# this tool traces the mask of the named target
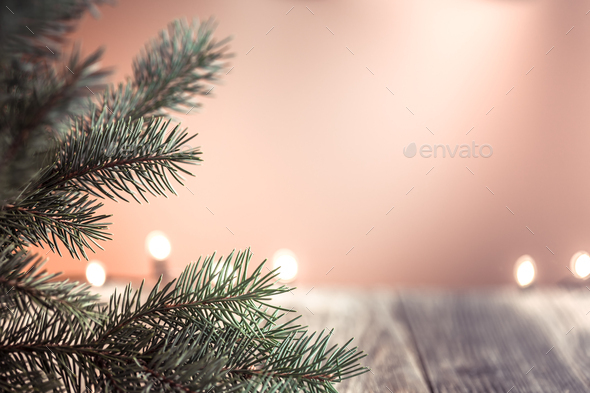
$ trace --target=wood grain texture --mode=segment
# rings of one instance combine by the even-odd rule
[[[302,316],[298,323],[306,325],[313,331],[334,328],[332,343],[344,344],[349,338],[356,337],[351,346],[357,346],[369,355],[360,362],[370,368],[372,372],[338,383],[336,387],[340,393],[375,393],[380,392],[425,393],[430,391],[424,378],[413,342],[408,329],[398,297],[393,292],[369,292],[312,289],[307,295],[308,290],[298,289],[294,295],[284,294],[276,301],[285,307],[294,307]]]
[[[557,289],[540,291],[520,297],[521,301],[517,302],[516,306],[524,313],[538,321],[537,325],[546,334],[550,341],[551,347],[548,355],[554,356],[556,360],[568,365],[571,371],[585,386],[585,392],[590,392],[590,291],[583,286],[580,290],[561,290]]]
[[[446,292],[429,290],[373,291],[302,288],[275,297],[270,303],[293,309],[298,313],[290,313],[291,318],[302,315],[297,324],[307,325],[311,331],[335,328],[331,344],[344,344],[349,338],[356,337],[352,344],[369,355],[360,362],[373,371],[335,385],[339,393],[507,393],[590,393],[590,283],[589,288],[528,290],[523,291],[503,289],[466,292]]]
[[[580,310],[582,302],[586,302],[586,309],[590,309],[589,294],[572,295],[572,291],[503,291],[468,293],[455,293],[406,291],[402,295],[402,301],[424,365],[426,379],[434,392],[535,392],[590,392],[589,376],[590,364],[590,325]]]

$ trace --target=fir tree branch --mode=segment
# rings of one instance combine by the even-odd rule
[[[62,61],[62,47],[67,41],[64,35],[74,29],[75,23],[87,9],[97,14],[96,4],[108,2],[104,0],[57,0],[50,3],[42,0],[8,0],[2,2],[4,12],[0,13],[0,141],[0,185],[0,206],[5,204],[17,194],[51,158],[46,153],[68,129],[71,116],[78,116],[86,112],[87,107],[81,98],[91,94],[89,89],[100,90],[107,71],[96,70],[97,62],[101,55],[101,49],[81,61],[78,47],[74,48],[68,61]]]
[[[332,384],[365,370],[357,364],[363,356],[354,349],[339,348],[327,346],[329,336],[323,337],[323,332],[314,340],[315,333],[310,336],[300,327],[287,327],[292,321],[280,326],[274,326],[282,314],[266,314],[260,307],[267,296],[288,290],[284,287],[272,288],[271,280],[277,276],[276,271],[263,276],[259,268],[248,276],[246,272],[251,253],[239,253],[233,262],[230,255],[221,265],[208,257],[198,270],[199,263],[187,267],[172,290],[172,283],[161,289],[156,285],[144,303],[140,302],[141,290],[134,291],[128,286],[123,294],[111,296],[110,303],[100,312],[108,318],[104,323],[92,322],[92,329],[85,328],[69,314],[53,313],[43,309],[33,317],[19,309],[0,321],[0,359],[21,359],[31,370],[61,381],[66,390],[80,390],[80,386],[93,386],[118,391],[146,391],[150,389],[176,391],[245,392],[254,391],[293,392],[302,390],[306,392],[335,392]],[[240,293],[250,298],[252,303],[219,297],[217,292],[229,289],[235,299]],[[0,379],[16,378],[13,362],[5,372],[0,368]],[[241,315],[240,321],[227,316],[231,313]],[[252,310],[252,317],[244,313],[244,309]],[[242,308],[233,307],[234,302],[242,304]],[[192,303],[179,303],[192,299]]]
[[[2,0],[3,11],[0,15],[0,61],[10,62],[13,58],[23,58],[31,62],[37,62],[48,57],[58,57],[61,53],[61,47],[66,41],[66,34],[71,33],[75,28],[76,24],[86,11],[90,11],[95,17],[99,17],[98,5],[114,2],[107,0],[54,0],[50,2],[39,0]]]
[[[59,150],[56,164],[42,175],[34,187],[38,190],[73,189],[102,198],[107,197],[116,201],[117,197],[128,203],[121,193],[129,194],[138,202],[137,193],[147,203],[146,193],[165,196],[167,191],[177,195],[168,178],[167,173],[183,186],[182,173],[194,176],[179,165],[184,164],[195,164],[200,161],[198,148],[181,150],[182,146],[197,135],[189,136],[186,131],[181,131],[178,124],[170,132],[168,128],[170,121],[164,122],[164,118],[156,118],[144,129],[142,119],[134,123],[119,121],[86,135],[81,126],[76,126],[68,135],[63,147]]]
[[[79,252],[87,259],[85,248],[94,251],[88,240],[100,248],[102,248],[95,240],[108,240],[107,225],[103,220],[110,216],[96,214],[97,209],[101,207],[103,203],[96,203],[96,200],[89,200],[88,196],[75,191],[53,191],[35,193],[20,202],[18,206],[8,205],[0,210],[0,232],[20,249],[29,244],[37,245],[43,247],[43,243],[48,244],[51,250],[55,250],[61,255],[59,241],[66,247],[72,257],[79,257]]]
[[[102,312],[109,316],[108,322],[101,327],[100,340],[116,340],[116,333],[128,329],[137,329],[137,323],[144,323],[149,326],[155,318],[170,320],[180,312],[193,321],[199,319],[210,322],[214,320],[239,329],[249,328],[249,333],[256,335],[263,332],[244,322],[255,322],[257,327],[262,316],[267,321],[274,322],[275,318],[268,315],[256,304],[264,300],[268,300],[271,296],[286,292],[290,289],[284,286],[277,288],[273,287],[276,270],[261,277],[262,265],[257,267],[250,277],[246,275],[251,255],[249,251],[238,253],[233,263],[233,251],[224,261],[214,262],[215,254],[205,259],[199,270],[200,257],[196,264],[189,264],[182,273],[178,281],[169,283],[161,289],[156,285],[143,304],[139,304],[143,285],[133,293],[131,287],[127,287],[122,295],[113,294],[108,305]],[[282,310],[279,306],[274,309]]]
[[[62,140],[70,126],[71,117],[85,112],[87,108],[80,99],[91,94],[90,87],[98,90],[107,71],[99,71],[95,69],[103,50],[98,50],[82,61],[79,52],[75,47],[68,64],[61,67],[57,73],[50,64],[44,61],[36,64],[27,64],[30,70],[25,69],[18,63],[13,63],[5,67],[0,67],[0,86],[6,87],[0,91],[0,136],[3,140],[0,150],[0,180],[8,186],[0,191],[0,205],[16,194],[18,189],[31,180],[34,173],[52,160],[50,152]]]
[[[192,175],[178,164],[193,164],[200,161],[198,148],[180,151],[181,146],[193,138],[175,128],[165,140],[163,139],[167,123],[160,128],[161,119],[153,119],[144,131],[141,116],[157,113],[164,114],[162,108],[177,109],[181,103],[199,105],[186,100],[188,94],[204,93],[202,81],[214,81],[222,67],[219,63],[226,55],[225,40],[217,44],[212,38],[213,25],[210,21],[200,24],[197,20],[190,25],[183,21],[176,21],[135,60],[135,80],[127,86],[124,97],[111,108],[107,105],[109,94],[108,88],[103,98],[101,115],[96,117],[96,105],[90,121],[78,116],[73,130],[66,134],[66,140],[41,157],[51,163],[42,172],[41,178],[31,186],[27,185],[15,201],[2,203],[0,194],[0,215],[10,212],[9,222],[2,232],[11,237],[20,245],[48,243],[51,249],[60,252],[56,237],[62,241],[72,256],[79,258],[79,252],[86,258],[84,247],[92,248],[86,240],[102,240],[107,238],[104,225],[95,225],[91,227],[70,229],[75,216],[47,217],[46,212],[30,210],[30,206],[63,203],[63,199],[53,198],[66,190],[73,190],[99,197],[128,201],[122,194],[126,193],[138,202],[142,199],[147,202],[146,193],[166,196],[166,192],[176,193],[169,180],[168,174],[182,185],[184,180],[181,173]],[[89,90],[81,84],[95,81],[104,74],[88,71],[101,55],[99,51],[78,66],[79,53],[75,50],[70,63],[75,75],[90,75],[74,84],[70,95],[81,90],[86,96]],[[69,95],[63,93],[48,101],[47,109],[36,113],[52,113],[52,118],[61,119],[60,111],[50,105],[54,101],[64,104],[66,112]],[[15,227],[27,228],[29,223],[38,222],[48,218],[51,238],[44,232],[25,230],[22,236]],[[22,144],[30,128],[24,127],[5,156],[8,161]],[[32,177],[30,168],[25,176],[17,176],[18,182],[9,189],[16,190]],[[0,164],[0,179],[14,172]],[[55,93],[59,79],[54,76],[55,86],[45,90]],[[165,75],[155,74],[155,66],[162,66]],[[126,122],[122,119],[125,114],[131,119]],[[31,167],[30,158],[22,158]],[[70,75],[63,74],[65,80],[72,79]],[[169,58],[157,60],[161,54]],[[69,193],[69,197],[74,198],[77,193]],[[15,194],[12,190],[5,198]],[[112,117],[106,115],[114,110]],[[52,128],[59,128],[56,122]],[[86,215],[82,220],[91,219]]]
[[[146,194],[166,196],[166,192],[176,193],[168,176],[184,185],[183,174],[193,175],[179,165],[200,162],[198,147],[182,150],[182,146],[193,138],[176,126],[168,132],[169,121],[165,122],[162,118],[156,118],[144,129],[142,121],[134,123],[120,121],[88,135],[78,126],[68,134],[62,146],[56,153],[56,163],[42,172],[35,183],[12,204],[5,205],[0,211],[0,231],[21,247],[28,243],[42,246],[43,241],[60,254],[58,238],[73,257],[80,258],[79,253],[86,259],[85,248],[93,249],[88,241],[101,248],[96,241],[109,239],[106,229],[108,224],[102,221],[110,216],[95,214],[102,204],[88,198],[88,194],[101,198],[107,197],[116,201],[118,197],[127,202],[123,194],[128,194],[141,204],[139,197],[148,202]]]
[[[91,294],[88,290],[91,286],[75,282],[71,283],[67,281],[57,282],[52,282],[60,274],[48,274],[45,270],[41,270],[46,261],[34,254],[29,255],[22,251],[16,251],[14,245],[7,245],[0,254],[0,303],[5,314],[8,312],[13,313],[12,308],[18,309],[20,313],[34,318],[37,312],[42,308],[56,312],[71,315],[77,319],[79,323],[88,327],[90,323],[99,323],[104,317],[93,308],[99,299],[98,295]]]
[[[216,26],[212,18],[202,23],[196,18],[190,25],[186,20],[180,19],[169,24],[168,29],[161,32],[157,40],[152,41],[133,62],[134,81],[139,93],[143,98],[143,107],[135,106],[134,111],[130,116],[134,118],[153,112],[168,108],[177,111],[181,110],[181,105],[186,108],[201,106],[198,102],[191,101],[190,98],[198,94],[205,95],[209,93],[201,81],[217,82],[219,73],[223,68],[222,60],[231,56],[226,53],[226,44],[230,38],[217,42],[212,36]]]
[[[143,284],[136,292],[129,285],[120,296],[116,292],[104,306],[84,286],[67,282],[52,282],[56,276],[41,270],[42,260],[21,250],[29,244],[48,245],[59,252],[60,241],[75,258],[98,240],[107,240],[105,217],[96,211],[102,205],[88,196],[125,200],[124,194],[147,201],[146,193],[156,196],[174,192],[169,176],[183,185],[183,174],[191,174],[180,165],[199,163],[199,149],[181,150],[191,138],[177,126],[168,133],[168,112],[201,106],[190,96],[210,94],[204,83],[215,82],[227,56],[225,41],[217,42],[212,38],[214,23],[175,21],[134,60],[132,79],[90,97],[87,92],[107,73],[94,68],[102,52],[98,51],[82,61],[76,47],[65,71],[56,72],[51,63],[62,54],[58,50],[53,59],[40,45],[66,42],[63,36],[86,9],[103,0],[58,0],[50,7],[35,0],[23,0],[23,8],[12,2],[8,8],[15,18],[0,13],[0,185],[0,258],[0,389],[7,391],[81,391],[90,386],[103,391],[144,392],[152,390],[219,393],[240,392],[336,392],[333,383],[367,371],[357,364],[363,356],[354,349],[327,347],[328,336],[311,334],[291,321],[279,323],[285,309],[266,303],[272,296],[290,290],[284,286],[275,287],[276,270],[264,276],[261,265],[248,275],[249,251],[214,262],[215,254],[187,267],[179,279],[160,288],[159,282],[142,302]],[[39,35],[31,39],[23,36],[24,19]]]
[[[131,118],[133,122],[143,117],[157,117],[168,116],[166,110],[181,111],[200,108],[202,104],[191,99],[196,95],[208,95],[212,88],[204,83],[219,83],[220,71],[226,66],[224,60],[233,56],[227,52],[226,44],[230,38],[217,42],[212,36],[216,25],[212,19],[202,22],[195,18],[190,24],[184,19],[178,19],[168,25],[167,29],[162,31],[157,39],[151,41],[133,62],[133,78],[128,78],[124,86],[121,82],[116,89],[113,85],[106,89],[90,111],[90,119],[86,118],[86,123],[93,129],[100,125],[105,125],[121,119]]]
[[[56,73],[52,65],[46,62],[30,65],[31,70],[17,69],[18,63],[14,64],[2,73],[4,77],[16,81],[3,95],[3,128],[8,127],[16,128],[18,132],[13,142],[8,145],[8,149],[0,162],[2,167],[13,158],[17,149],[27,140],[30,133],[40,126],[47,126],[49,130],[54,131],[54,136],[58,138],[62,135],[56,132],[59,128],[59,124],[69,120],[69,116],[82,112],[86,107],[80,104],[80,98],[85,97],[91,94],[87,86],[100,86],[100,82],[109,72],[96,70],[96,65],[102,54],[103,50],[99,49],[80,63],[79,47],[75,47],[72,53],[68,64],[63,67]]]

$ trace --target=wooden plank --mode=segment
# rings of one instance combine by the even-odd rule
[[[332,343],[343,344],[352,337],[356,339],[350,344],[362,350],[369,355],[361,361],[363,365],[372,368],[370,372],[335,385],[339,393],[369,393],[374,392],[427,393],[429,390],[423,376],[414,346],[397,296],[390,292],[366,292],[349,290],[319,289],[300,289],[295,290],[295,295],[284,294],[274,302],[288,308],[294,307],[302,317],[298,323],[309,326],[312,331],[335,328]]]
[[[544,392],[590,392],[588,373],[590,367],[590,333],[590,326],[581,324],[580,317],[573,312],[573,303],[568,303],[570,308],[564,308],[565,299],[555,299],[555,293],[534,291],[503,290],[490,292],[453,293],[405,291],[402,295],[402,300],[430,386],[434,392],[519,392],[539,393]],[[567,333],[574,321],[579,327],[585,326],[585,331],[581,328],[575,333],[576,328]]]
[[[549,338],[547,355],[553,356],[568,367],[586,386],[590,386],[590,291],[583,286],[578,289],[567,290],[555,288],[550,290],[539,291],[528,296],[523,296],[516,305],[522,312],[533,316],[538,321],[538,325]]]

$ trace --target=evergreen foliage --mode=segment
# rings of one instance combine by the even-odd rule
[[[0,19],[0,390],[16,392],[34,391],[177,392],[336,392],[333,384],[368,371],[357,362],[365,356],[354,348],[327,345],[331,332],[310,333],[303,327],[281,318],[291,311],[267,303],[273,296],[291,290],[275,284],[277,270],[263,274],[264,263],[249,269],[252,254],[249,249],[216,259],[216,253],[186,267],[178,279],[157,285],[148,292],[128,286],[104,304],[88,285],[63,281],[43,269],[44,259],[27,250],[33,244],[61,254],[60,246],[79,259],[109,238],[107,216],[101,213],[100,199],[148,201],[148,196],[175,194],[173,182],[183,185],[183,175],[192,175],[183,166],[200,163],[199,148],[183,148],[194,136],[172,123],[171,111],[183,111],[202,105],[194,96],[205,95],[226,66],[228,40],[216,41],[213,37],[214,21],[175,21],[145,48],[133,62],[133,75],[115,87],[104,81],[110,71],[97,68],[103,49],[83,58],[77,45],[66,55],[66,37],[86,11],[95,13],[104,0],[1,0]]]

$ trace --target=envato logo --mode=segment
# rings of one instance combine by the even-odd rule
[[[422,158],[437,158],[442,151],[442,158],[446,158],[447,151],[450,158],[454,158],[457,154],[461,158],[488,158],[492,156],[493,152],[492,146],[488,144],[476,145],[474,140],[471,145],[465,144],[459,145],[455,145],[453,150],[449,145],[431,145],[427,144],[421,145],[419,151]],[[418,150],[415,142],[411,142],[407,147],[403,148],[403,153],[405,157],[410,158],[414,157],[417,154]]]

